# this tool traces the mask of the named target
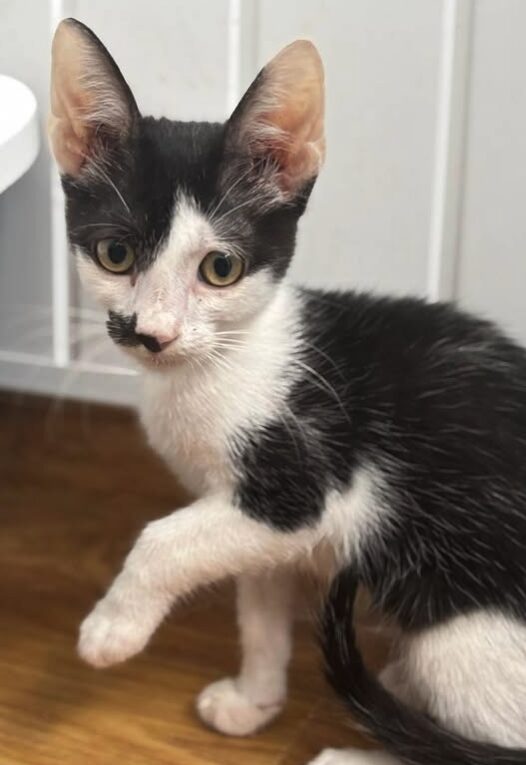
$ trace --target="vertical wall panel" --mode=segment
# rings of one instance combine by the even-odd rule
[[[459,251],[459,233],[463,200],[466,138],[466,121],[471,63],[471,52],[474,0],[445,0],[444,5],[439,95],[436,132],[434,179],[434,188],[430,228],[427,295],[430,300],[449,300],[455,298]]]
[[[526,89],[525,85],[526,55],[524,32],[526,25],[526,3],[522,0],[477,0],[475,8],[473,51],[467,144],[464,210],[461,234],[461,256],[458,275],[458,297],[463,304],[501,321],[514,334],[526,343],[526,259],[525,255],[526,239]]]

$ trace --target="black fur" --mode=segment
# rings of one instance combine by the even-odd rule
[[[318,293],[305,290],[303,322],[306,346],[302,358],[306,371],[287,402],[294,419],[278,422],[251,437],[244,453],[238,500],[247,512],[282,529],[295,529],[320,517],[327,490],[351,487],[358,466],[376,466],[384,478],[384,489],[377,499],[393,522],[383,524],[380,537],[371,537],[362,551],[359,575],[377,603],[406,629],[419,629],[477,608],[492,606],[526,618],[526,353],[489,324],[442,304],[429,305],[418,299],[389,299],[349,293]]]
[[[270,267],[278,278],[283,276],[288,267],[294,249],[297,221],[304,210],[310,187],[303,188],[295,203],[271,209],[249,199],[255,178],[250,174],[231,191],[221,173],[224,160],[225,125],[210,123],[180,123],[164,119],[140,118],[137,129],[137,135],[130,137],[125,145],[117,147],[112,155],[111,173],[112,186],[103,175],[88,176],[83,180],[64,176],[62,181],[67,203],[66,214],[69,239],[85,255],[95,259],[97,241],[113,237],[131,243],[137,254],[137,271],[145,270],[157,256],[169,232],[178,192],[192,196],[202,211],[216,214],[226,238],[241,251],[246,261],[246,272],[251,273],[263,267]],[[238,162],[240,175],[247,172],[247,160]]]
[[[469,740],[445,730],[427,717],[403,704],[385,690],[381,683],[367,670],[355,642],[355,636],[352,621],[354,600],[359,581],[358,574],[350,568],[340,573],[332,585],[322,622],[321,642],[326,666],[326,675],[330,684],[352,713],[354,718],[363,725],[392,753],[409,765],[526,765],[526,750],[507,748]]]
[[[151,264],[169,233],[177,192],[182,191],[193,196],[205,210],[214,202],[213,189],[217,181],[224,127],[216,124],[171,122],[165,119],[139,118],[135,135],[130,136],[125,144],[118,147],[111,161],[111,179],[119,194],[103,175],[87,176],[85,180],[62,178],[67,201],[67,222],[70,241],[89,256],[95,257],[96,245],[100,239],[115,238],[129,242],[137,252],[136,270],[145,270]]]
[[[109,317],[106,323],[109,336],[118,344],[130,347],[137,346],[141,344],[140,336],[135,331],[137,319],[136,314],[126,316],[117,313],[113,311],[109,311],[108,315]]]

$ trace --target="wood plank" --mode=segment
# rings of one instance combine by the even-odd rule
[[[237,646],[231,584],[199,595],[168,618],[144,654],[122,666],[100,672],[83,665],[74,653],[78,624],[114,576],[134,537],[146,522],[185,502],[187,498],[153,454],[147,448],[134,416],[130,411],[68,403],[61,410],[47,400],[6,394],[0,397],[0,498],[1,517],[0,554],[0,756],[1,765],[114,765],[120,759],[128,765],[198,765],[237,765],[301,765],[326,746],[360,743],[318,672],[319,658],[307,624],[298,625],[290,701],[283,716],[261,735],[240,739],[227,738],[203,728],[194,711],[194,698],[204,685],[237,669]],[[367,641],[371,658],[377,662],[383,651],[378,640]]]

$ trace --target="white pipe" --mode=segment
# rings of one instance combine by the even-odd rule
[[[466,122],[473,6],[472,0],[445,0],[443,16],[442,51],[438,99],[433,198],[432,203],[429,248],[427,295],[431,300],[452,299],[456,297],[456,281],[459,253],[459,235],[461,219],[465,152],[465,126]]]
[[[228,65],[227,82],[226,105],[227,116],[229,116],[237,104],[240,97],[240,91],[241,85],[240,81],[241,71],[241,20],[242,9],[241,6],[241,0],[229,0],[228,13]]]
[[[65,228],[65,220],[64,199],[59,176],[54,164],[52,164],[50,178],[51,226],[52,286],[52,325],[53,347],[53,360],[56,367],[67,367],[70,362],[70,337],[69,314],[70,289],[69,251]],[[64,0],[50,0],[50,41],[59,22],[65,15]]]

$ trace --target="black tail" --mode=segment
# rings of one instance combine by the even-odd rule
[[[366,728],[389,752],[410,765],[526,765],[526,749],[510,749],[468,740],[447,731],[419,712],[408,707],[392,696],[366,668],[356,645],[353,624],[353,611],[358,582],[356,574],[350,569],[345,569],[333,582],[323,617],[321,642],[325,660],[327,677],[334,690],[344,701],[356,720]]]

